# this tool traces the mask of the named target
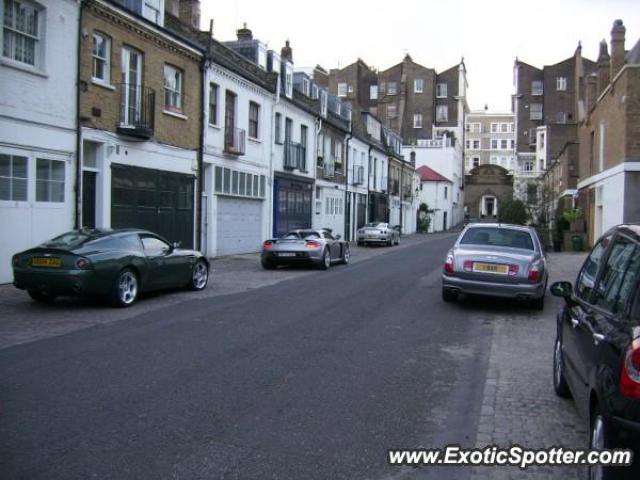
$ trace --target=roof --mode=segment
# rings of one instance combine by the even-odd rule
[[[417,167],[416,172],[420,175],[421,181],[443,182],[454,183],[434,170],[426,166],[422,166],[418,168]]]
[[[629,64],[640,64],[640,38],[638,41],[632,49],[627,53],[626,58],[626,63]]]

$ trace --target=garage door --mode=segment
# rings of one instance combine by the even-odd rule
[[[217,255],[227,255],[258,252],[262,241],[262,211],[263,205],[261,200],[246,199],[218,196],[217,207]]]
[[[183,248],[192,248],[194,232],[194,176],[150,169],[112,164],[112,188],[111,227],[116,228],[142,228],[156,233],[171,241],[181,241]]]

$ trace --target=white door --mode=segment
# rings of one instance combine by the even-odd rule
[[[228,255],[258,252],[261,248],[262,236],[262,201],[258,200],[226,197],[219,196],[217,202],[217,255]]]

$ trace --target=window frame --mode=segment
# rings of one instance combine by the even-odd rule
[[[256,140],[260,140],[260,115],[261,107],[259,103],[253,101],[249,101],[248,124],[248,129],[247,134],[250,139]],[[252,131],[254,128],[255,132]],[[255,133],[255,136],[252,134]]]
[[[29,188],[30,178],[29,174],[30,160],[28,156],[18,155],[10,153],[0,152],[0,155],[8,157],[9,162],[8,167],[9,167],[8,176],[0,175],[0,178],[8,180],[9,190],[9,198],[0,198],[0,202],[29,202]],[[24,167],[26,177],[18,177],[14,175],[14,157],[23,160],[25,164]],[[14,182],[24,182],[24,198],[15,198],[12,194],[14,190]]]
[[[416,78],[415,80],[414,78],[414,92],[415,94],[419,94],[424,93],[424,79],[420,78]]]
[[[557,77],[556,78],[556,91],[566,91],[567,89],[567,77],[563,76],[559,76]]]
[[[35,200],[37,203],[41,203],[64,204],[66,199],[66,177],[67,171],[66,166],[66,162],[62,160],[44,157],[39,157],[35,156],[35,165],[36,169],[35,174]],[[38,176],[39,171],[38,164],[41,162],[48,162],[48,178],[43,179]],[[62,180],[57,180],[53,179],[53,169],[54,161],[62,165]],[[52,192],[53,194],[52,184],[61,184],[62,188],[61,189],[62,196],[60,200],[52,200]],[[38,188],[39,182],[45,182],[46,187],[46,199],[41,199],[39,195],[39,190]]]
[[[414,113],[413,118],[413,128],[415,129],[419,129],[423,128],[423,118],[421,113]]]
[[[347,97],[348,84],[345,82],[339,82],[337,85],[337,96],[340,97]]]
[[[208,124],[215,127],[219,127],[219,103],[220,85],[214,82],[209,82],[209,111]],[[212,123],[212,111],[213,113],[214,120]],[[212,92],[213,89],[216,92]]]
[[[448,105],[444,104],[446,105],[437,105],[436,108],[436,122],[447,122],[449,121],[448,116]],[[442,115],[441,112],[445,112],[445,115]]]
[[[389,81],[391,82],[387,82],[386,90],[386,94],[392,96],[398,95],[397,94],[397,82],[393,81]]]
[[[4,0],[2,7],[4,13],[5,2],[11,2],[13,11],[13,5],[16,4],[29,7],[35,14],[35,20],[33,24],[35,32],[29,32],[27,27],[23,30],[18,29],[14,22],[10,25],[5,25],[6,17],[3,12],[2,39],[2,59],[28,69],[33,69],[39,71],[43,70],[45,37],[42,33],[45,31],[46,13],[45,7],[39,3],[31,0]],[[15,40],[16,36],[33,42],[32,63],[24,60],[24,53],[21,59],[15,58],[17,46]],[[8,42],[9,56],[5,55],[6,42]],[[21,42],[23,47],[26,45],[24,40]]]
[[[436,83],[436,98],[447,98],[448,96],[448,85],[446,82]]]
[[[92,47],[92,82],[104,85],[111,85],[111,47],[112,41],[110,36],[98,30],[94,30],[92,37],[93,44]],[[103,40],[106,47],[105,50],[105,57],[99,57],[95,51],[96,44],[95,43],[96,37],[101,37]],[[96,74],[96,62],[101,61],[104,63],[103,68],[105,74],[105,78],[97,77]]]
[[[184,72],[179,68],[171,64],[165,63],[163,67],[163,93],[164,91],[163,107],[164,111],[174,113],[183,114],[183,108]],[[171,71],[172,69],[174,74],[178,75],[176,77],[178,81],[177,89],[167,85],[167,73]],[[167,103],[167,94],[170,94],[169,98],[173,100],[177,100],[177,104]]]

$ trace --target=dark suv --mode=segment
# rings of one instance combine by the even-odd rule
[[[639,478],[640,447],[640,225],[619,225],[610,230],[599,239],[580,270],[575,286],[565,281],[553,283],[550,290],[553,295],[563,297],[567,303],[557,315],[557,333],[554,351],[554,387],[557,394],[563,397],[573,397],[580,413],[590,421],[590,449],[617,448],[633,448],[635,460],[632,468],[612,467],[608,468],[592,467],[589,478]]]

